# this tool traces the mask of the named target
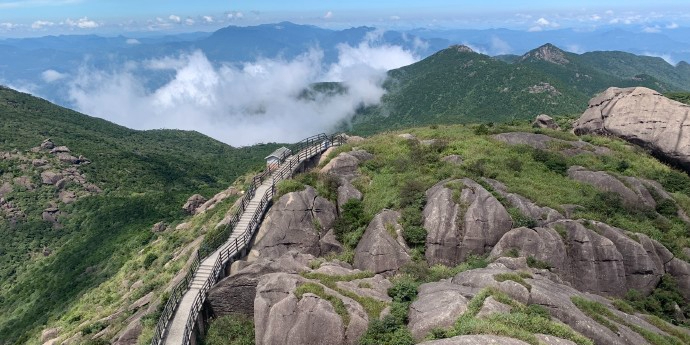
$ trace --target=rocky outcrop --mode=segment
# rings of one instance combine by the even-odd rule
[[[506,186],[498,181],[491,179],[484,179],[490,186],[510,204],[510,206],[517,208],[520,212],[534,220],[538,226],[543,226],[546,224],[566,218],[562,214],[552,208],[539,206],[528,199],[520,195],[508,192]]]
[[[58,337],[61,330],[60,328],[49,328],[42,331],[40,341],[43,343],[49,340],[50,340],[54,339]]]
[[[45,171],[41,173],[41,180],[43,184],[52,185],[59,183],[57,182],[61,180],[65,177],[61,174],[53,171]]]
[[[362,200],[362,193],[348,181],[346,181],[338,187],[337,192],[337,199],[338,209],[341,210],[344,204],[351,199]]]
[[[350,182],[359,176],[358,167],[360,163],[372,159],[373,155],[363,150],[352,150],[354,151],[340,153],[337,157],[334,158],[320,170],[320,174],[325,174],[337,177],[342,185],[346,182]]]
[[[569,156],[586,153],[600,155],[605,155],[610,153],[610,149],[603,147],[598,147],[582,141],[568,141],[554,138],[546,135],[522,132],[510,132],[493,135],[492,138],[510,145],[526,145],[536,149],[544,150],[549,149],[558,149],[561,153]]]
[[[195,214],[197,209],[204,204],[207,200],[206,198],[199,194],[195,194],[188,198],[186,202],[182,207],[187,213],[191,214]]]
[[[650,209],[657,205],[651,195],[644,185],[638,180],[634,178],[629,178],[625,181],[634,188],[634,190],[629,188],[622,182],[613,176],[603,171],[591,171],[579,166],[573,166],[568,169],[568,176],[574,180],[589,184],[603,191],[614,193],[619,196],[624,204],[631,208],[645,208]]]
[[[437,283],[429,283],[421,285],[418,289],[418,297],[411,305],[409,311],[409,322],[408,326],[414,338],[418,341],[424,339],[429,332],[436,328],[446,328],[452,326],[456,321],[467,309],[468,300],[463,296],[462,289],[459,285],[446,282],[439,282]]]
[[[459,155],[448,155],[450,156],[446,156],[441,159],[442,161],[450,163],[456,165],[461,165],[463,164],[463,160],[461,156]]]
[[[440,182],[426,192],[427,202],[424,211],[424,227],[427,231],[426,251],[425,255],[429,264],[433,265],[438,263],[450,266],[454,266],[465,260],[470,254],[481,255],[490,251],[503,235],[511,229],[512,223],[510,216],[501,203],[480,185],[468,179]]]
[[[643,337],[626,326],[613,321],[619,329],[618,333],[614,333],[608,328],[591,319],[573,304],[571,297],[577,297],[598,302],[617,316],[625,320],[630,324],[634,324],[657,333],[664,334],[664,332],[650,324],[644,318],[623,313],[615,309],[607,299],[581,292],[574,288],[554,281],[536,271],[531,272],[532,277],[523,278],[530,286],[530,290],[512,280],[508,280],[498,283],[495,275],[503,273],[515,273],[516,271],[507,268],[501,264],[492,264],[484,269],[476,269],[460,273],[453,278],[452,282],[477,292],[486,287],[491,286],[503,292],[510,297],[523,303],[540,305],[548,310],[552,317],[568,325],[576,331],[593,340],[597,344],[647,344]]]
[[[420,343],[418,345],[477,345],[481,344],[502,345],[529,345],[525,342],[517,339],[507,337],[490,335],[463,335],[445,339],[433,340]]]
[[[194,214],[201,214],[214,208],[217,204],[230,197],[239,194],[239,192],[235,187],[230,187],[225,190],[218,193],[213,197],[199,206],[194,210]]]
[[[272,273],[262,277],[257,286],[257,291],[254,305],[256,345],[281,344],[292,345],[304,344],[311,345],[330,344],[335,345],[356,344],[367,328],[368,320],[367,314],[361,306],[353,300],[315,282],[310,282],[323,288],[324,293],[340,300],[344,305],[349,317],[349,322],[345,322],[329,301],[314,293],[305,293],[298,297],[294,293],[298,286],[309,281],[297,275],[292,275],[284,273]]]
[[[574,124],[574,132],[579,135],[591,133],[616,136],[651,150],[659,157],[682,166],[686,171],[690,171],[690,137],[687,130],[690,125],[690,106],[669,99],[655,91],[644,87],[622,88],[612,87],[590,100],[588,108]]]
[[[546,128],[556,130],[560,130],[560,127],[555,122],[552,117],[549,116],[545,114],[542,114],[537,116],[535,120],[532,124],[533,127],[540,128]]]
[[[295,250],[301,253],[319,256],[327,254],[321,250],[321,241],[332,227],[336,217],[336,208],[330,201],[318,196],[314,188],[308,186],[302,191],[289,193],[281,197],[270,209],[258,232],[254,250],[260,253],[261,257],[272,258],[277,258],[291,250]],[[332,243],[332,238],[327,240]]]
[[[400,212],[385,210],[376,215],[370,223],[355,250],[354,265],[358,269],[370,271],[379,274],[390,275],[394,274],[403,266],[412,261],[401,234],[402,227],[399,223],[400,217]]]
[[[315,258],[310,255],[300,254],[293,251],[285,254],[279,258],[273,259],[261,258],[220,281],[209,290],[208,294],[207,301],[212,313],[216,317],[233,314],[242,314],[251,317],[254,315],[254,301],[256,294],[256,287],[261,277],[267,274],[280,272],[294,274],[304,272],[309,270],[309,262]]]

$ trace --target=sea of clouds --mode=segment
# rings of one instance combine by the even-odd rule
[[[325,64],[323,50],[314,48],[291,60],[279,58],[240,63],[211,62],[200,50],[163,58],[138,62],[132,61],[108,69],[98,68],[84,64],[73,76],[51,71],[44,72],[44,81],[65,83],[69,101],[78,111],[136,129],[158,129],[162,128],[194,130],[235,146],[242,146],[265,142],[293,142],[320,132],[330,132],[339,124],[349,121],[359,107],[378,104],[385,92],[382,87],[387,71],[414,63],[419,59],[415,53],[398,46],[378,44],[376,35],[370,35],[358,45],[338,45],[338,59],[336,63]],[[318,82],[342,82],[348,90],[344,93],[312,98],[299,97],[307,87]],[[155,87],[150,87],[149,78],[153,75],[168,75],[167,79]]]

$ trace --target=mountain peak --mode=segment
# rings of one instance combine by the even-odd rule
[[[477,53],[469,47],[465,45],[453,45],[449,47],[448,50],[453,50],[462,53]]]
[[[544,61],[556,64],[563,65],[570,63],[566,56],[565,52],[552,44],[547,43],[527,53],[521,57],[520,61],[533,60],[537,60]]]

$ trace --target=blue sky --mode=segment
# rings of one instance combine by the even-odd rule
[[[330,0],[223,0],[11,0],[0,0],[0,36],[5,37],[73,33],[109,33],[211,31],[227,25],[249,25],[285,21],[336,28],[365,25],[396,29],[405,29],[418,27],[453,28],[479,28],[502,27],[535,31],[571,27],[588,29],[604,25],[635,25],[642,30],[690,26],[690,1],[686,0],[636,0],[600,1],[592,0],[570,1],[539,0],[530,2],[509,0],[482,1],[472,0],[385,0],[381,1],[351,0],[346,1]]]

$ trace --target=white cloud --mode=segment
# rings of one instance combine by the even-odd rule
[[[593,21],[599,21],[603,18],[597,14],[594,14],[590,16],[590,19]]]
[[[565,50],[576,54],[581,54],[585,52],[585,51],[580,45],[576,44],[570,44],[565,46]]]
[[[323,65],[323,51],[313,49],[292,60],[274,59],[262,59],[241,65],[214,65],[199,51],[175,57],[128,64],[116,70],[106,71],[83,67],[70,83],[69,92],[71,101],[80,111],[97,116],[137,129],[172,128],[196,130],[233,145],[246,145],[262,142],[284,142],[295,141],[318,132],[331,131],[335,125],[347,121],[360,106],[377,104],[385,92],[382,86],[387,70],[400,67],[414,62],[419,59],[401,47],[375,44],[369,39],[356,46],[342,45],[337,46],[339,55],[338,62],[330,65]],[[310,98],[299,97],[313,83],[323,81],[341,81],[348,89],[342,94],[328,95],[318,94]],[[174,77],[162,86],[148,91],[145,75],[162,69],[174,70]]]
[[[549,26],[551,23],[546,19],[542,17],[541,16],[535,23],[540,26]]]
[[[140,41],[134,38],[130,38],[126,40],[126,44],[131,45],[137,45],[141,43]]]
[[[64,24],[71,27],[76,27],[84,29],[88,29],[97,28],[101,25],[93,20],[89,20],[86,16],[75,21],[70,19],[65,20]]]
[[[181,22],[181,18],[179,16],[175,15],[171,15],[167,18],[171,21],[175,23],[179,23]]]
[[[675,29],[679,28],[679,25],[677,23],[673,22],[671,23],[667,25],[666,24],[666,29]]]
[[[32,23],[31,26],[32,29],[43,29],[41,28],[52,26],[56,24],[54,22],[39,20]]]
[[[0,23],[0,29],[11,30],[20,27],[20,26],[21,25],[8,22],[2,22],[4,23]]]
[[[541,31],[546,28],[556,28],[560,26],[559,24],[553,21],[549,21],[549,20],[543,17],[541,17],[535,21],[533,26],[528,29],[529,32],[536,32]]]
[[[193,19],[189,18],[185,19],[185,24],[189,26],[194,25],[195,21]]]
[[[490,45],[491,53],[497,55],[512,53],[513,50],[511,46],[505,41],[494,35],[494,36],[491,37]]]
[[[675,66],[676,65],[676,61],[672,58],[670,54],[651,52],[643,52],[641,55],[653,57],[657,57],[661,58],[667,62],[668,63]]]
[[[331,11],[327,11],[329,12],[326,12],[323,18],[325,19],[329,19],[333,17],[333,12]]]
[[[659,27],[658,26],[654,26],[652,27],[648,26],[643,28],[643,32],[648,33],[659,33],[661,31]]]
[[[41,72],[41,76],[43,80],[47,83],[51,83],[61,79],[63,79],[68,76],[67,75],[56,71],[51,69]]]
[[[401,17],[396,15],[394,15],[390,17],[390,20],[397,21],[401,20]]]
[[[202,17],[206,23],[213,23],[214,21],[213,17],[211,16],[204,16]]]

